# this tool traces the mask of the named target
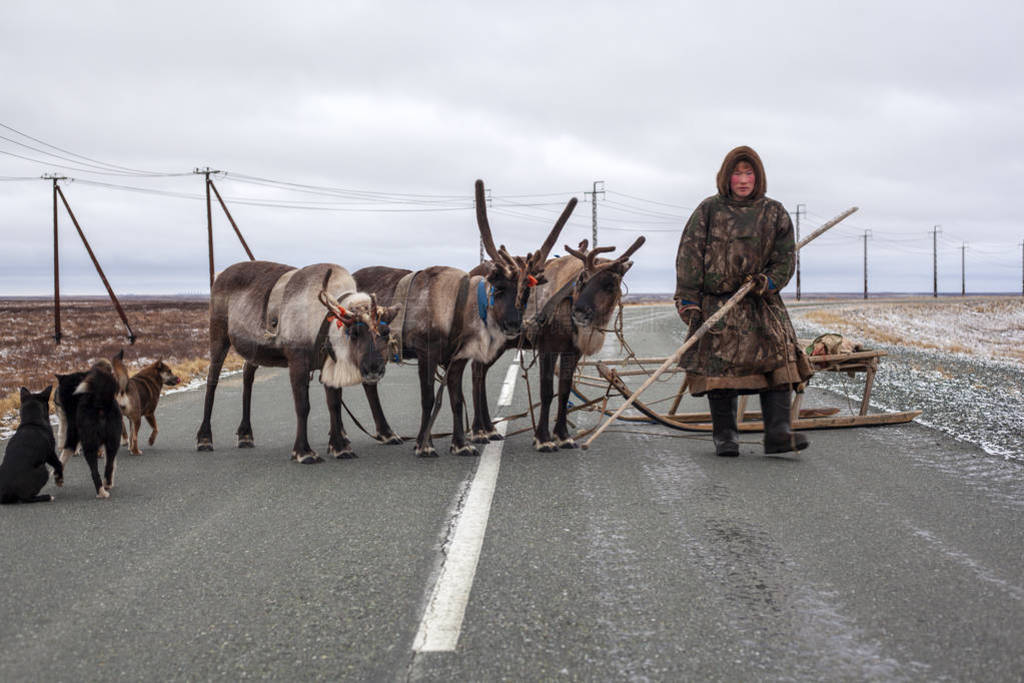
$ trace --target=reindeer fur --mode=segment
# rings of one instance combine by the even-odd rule
[[[325,388],[331,420],[328,452],[336,457],[355,457],[343,427],[340,414],[341,388],[364,382],[376,382],[384,373],[387,336],[380,333],[379,322],[389,322],[398,309],[379,309],[369,295],[358,293],[353,277],[340,265],[321,263],[298,269],[282,264],[263,261],[235,263],[217,276],[211,293],[210,314],[211,361],[207,384],[203,420],[197,435],[197,450],[212,450],[211,412],[220,371],[229,348],[233,347],[246,360],[243,372],[243,417],[237,431],[239,447],[252,447],[254,443],[250,419],[251,393],[255,371],[260,366],[288,367],[297,419],[296,436],[291,457],[303,463],[320,462],[320,458],[308,443],[306,425],[309,409],[308,386],[311,373],[319,368]],[[322,356],[317,337],[331,308],[322,295],[344,307],[348,327],[343,329],[334,324],[328,325],[326,341],[334,353],[320,364]],[[277,311],[267,311],[273,287],[285,273],[290,273]],[[364,331],[352,326],[360,323],[366,327]],[[268,316],[277,320],[276,327]]]

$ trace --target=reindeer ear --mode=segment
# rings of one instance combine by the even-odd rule
[[[624,275],[632,266],[634,262],[631,260],[627,260],[616,265],[616,269],[620,275]]]
[[[380,309],[381,312],[379,317],[382,322],[390,324],[401,310],[403,304],[399,303],[391,306]]]

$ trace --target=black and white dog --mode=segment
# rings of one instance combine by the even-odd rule
[[[86,370],[67,374],[56,374],[57,382],[56,393],[54,397],[55,411],[58,418],[58,431],[56,437],[56,448],[62,464],[66,466],[68,461],[75,452],[80,444],[76,422],[76,412],[80,396],[74,393],[87,375]]]
[[[33,393],[21,386],[20,424],[7,445],[0,469],[0,503],[5,504],[52,501],[53,497],[47,494],[39,495],[50,476],[47,464],[53,467],[55,482],[59,487],[63,482],[63,467],[55,452],[55,439],[49,419],[49,403],[52,387],[47,387],[43,392]]]
[[[122,414],[117,401],[118,386],[110,361],[100,360],[88,371],[73,392],[74,418],[67,414],[68,422],[67,437],[62,452],[62,459],[74,452],[76,444],[73,438],[81,445],[83,456],[89,465],[98,498],[103,499],[109,498],[114,482],[115,459],[120,445],[122,426]],[[104,476],[101,481],[98,469],[98,460],[101,450],[105,452],[106,461]],[[65,413],[69,407],[64,403]]]

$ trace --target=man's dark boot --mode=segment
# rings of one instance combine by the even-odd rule
[[[717,396],[713,397],[709,392],[708,397],[713,428],[713,439],[716,451],[716,455],[726,457],[734,457],[739,455],[739,434],[737,426],[737,414],[738,400],[736,395],[724,397]]]
[[[760,392],[760,397],[764,426],[764,450],[765,454],[780,453],[802,450],[809,445],[807,438],[801,434],[790,431],[791,392],[787,389]]]

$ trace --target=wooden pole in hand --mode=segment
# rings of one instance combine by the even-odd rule
[[[639,387],[581,446],[584,450],[614,422],[661,374],[677,363],[682,355],[694,344],[753,288],[755,283],[752,281],[745,284],[713,315],[707,320]],[[818,228],[796,245],[796,251],[858,210],[858,207],[852,207]]]

